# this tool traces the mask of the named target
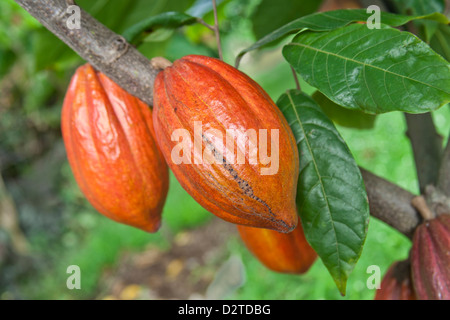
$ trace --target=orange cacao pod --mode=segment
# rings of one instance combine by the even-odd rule
[[[298,154],[295,140],[287,122],[273,101],[258,84],[246,75],[235,68],[217,59],[195,55],[189,55],[178,60],[158,74],[154,88],[154,105],[153,116],[157,140],[169,166],[184,189],[200,204],[210,212],[225,220],[233,223],[288,232],[297,226],[297,218],[295,201],[299,168]],[[266,135],[267,155],[271,154],[273,160],[276,154],[278,163],[263,164],[268,158],[261,157],[261,148],[255,148],[256,142],[251,133],[259,133],[270,132],[270,138]],[[182,155],[182,161],[174,160],[174,151],[181,146],[175,134],[181,131],[184,135],[182,142],[190,147],[175,155]],[[252,163],[258,151],[260,160]],[[260,147],[263,140],[261,133],[259,139]],[[206,154],[210,156],[209,160],[203,159]]]
[[[421,300],[450,300],[450,215],[443,214],[434,219],[428,220],[417,227],[413,237],[413,243],[411,251],[411,266],[413,283],[417,298]]]
[[[62,113],[61,127],[68,158],[74,176],[82,192],[97,211],[118,222],[133,226],[154,233],[160,226],[161,214],[168,190],[168,168],[154,138],[154,132],[151,109],[145,104],[128,93],[103,74],[94,70],[91,65],[86,64],[78,68],[72,79],[65,97]]]
[[[237,227],[242,240],[250,252],[264,265],[271,270],[283,273],[301,274],[307,271],[317,258],[317,254],[307,241],[304,234],[300,220],[295,229],[289,233],[281,233],[273,230],[243,226],[239,225]]]
[[[398,261],[392,264],[384,276],[379,289],[376,291],[375,300],[416,300],[414,290],[412,283],[411,276],[410,262],[408,259],[403,261]]]

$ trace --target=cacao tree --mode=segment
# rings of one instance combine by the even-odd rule
[[[278,272],[305,273],[318,257],[327,269],[341,294],[346,295],[346,284],[362,253],[372,217],[382,221],[413,241],[410,259],[394,264],[383,280],[375,299],[448,299],[450,290],[450,231],[448,221],[450,210],[450,141],[444,141],[436,130],[431,113],[450,104],[450,39],[449,2],[441,0],[421,1],[259,1],[252,26],[257,41],[235,53],[233,61],[224,61],[220,36],[221,18],[214,9],[214,24],[209,24],[190,12],[168,11],[136,21],[120,34],[116,34],[72,1],[60,0],[15,0],[21,6],[88,63],[77,71],[67,92],[61,122],[65,145],[73,173],[85,196],[98,211],[114,220],[152,232],[157,232],[168,188],[167,165],[184,189],[206,210],[231,223],[236,224],[244,244],[267,267]],[[407,133],[413,152],[420,194],[416,195],[358,165],[351,151],[336,125],[356,130],[372,127],[378,116],[390,112],[403,112],[407,127]],[[139,51],[147,38],[159,30],[171,30],[195,24],[206,27],[215,41],[209,54],[185,56],[174,61],[146,56]],[[247,161],[253,151],[245,148],[250,136],[239,134],[248,130],[278,130],[279,146],[267,152],[280,156],[276,174],[263,174],[259,169],[267,169],[268,163],[233,164],[224,151],[227,147],[218,137],[227,136],[226,129],[242,129],[231,141],[244,145],[244,157]],[[248,55],[267,48],[275,48],[292,70],[293,86],[284,88],[282,96],[272,97],[247,74],[239,70]],[[175,147],[174,131],[180,128],[195,136],[195,121],[201,121],[209,131],[199,136],[199,153],[192,150],[193,160],[207,151],[212,157],[209,164],[175,163],[173,156]],[[314,88],[311,95],[302,90],[304,84]],[[76,16],[69,8],[80,10]]]

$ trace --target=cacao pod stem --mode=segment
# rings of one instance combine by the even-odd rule
[[[416,196],[411,200],[411,204],[417,209],[425,221],[426,220],[430,220],[436,217],[434,214],[430,209],[426,202],[425,198],[422,196]]]
[[[151,63],[152,67],[158,70],[163,70],[168,67],[171,66],[172,66],[172,62],[163,57],[155,57],[150,60],[150,65]]]

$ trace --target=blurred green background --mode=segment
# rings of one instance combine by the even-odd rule
[[[219,220],[196,204],[172,176],[169,194],[163,215],[163,226],[159,232],[150,234],[113,222],[97,213],[84,198],[77,187],[66,159],[60,131],[60,112],[65,90],[76,67],[85,62],[11,0],[2,0],[0,7],[0,211],[0,299],[128,299],[151,298],[203,298],[209,292],[219,292],[213,297],[229,299],[372,299],[375,291],[366,287],[368,265],[379,265],[383,274],[392,262],[406,258],[410,247],[410,241],[383,223],[372,218],[362,256],[349,280],[346,297],[341,297],[323,264],[318,260],[306,274],[299,276],[279,274],[265,269],[242,245],[234,227]],[[395,112],[378,116],[373,128],[364,131],[337,126],[353,153],[359,165],[413,192],[418,193],[417,180],[410,145],[405,135],[405,122],[402,114]],[[120,33],[142,19],[166,11],[187,12],[213,24],[210,1],[178,0],[169,1],[79,0],[78,4],[115,32]],[[219,0],[219,15],[225,62],[233,64],[236,53],[285,21],[271,20],[266,11],[260,9],[262,0]],[[159,29],[149,35],[139,49],[146,57],[163,56],[172,61],[189,53],[216,56],[215,38],[211,31],[199,23],[174,30]],[[295,85],[290,68],[281,55],[282,43],[248,55],[241,61],[241,69],[261,84],[274,99]],[[450,130],[450,108],[444,107],[432,114],[440,133],[445,138]],[[69,290],[66,286],[68,265],[79,265],[82,273],[80,290]],[[302,89],[309,94],[315,90],[301,81]],[[309,1],[315,4],[305,10],[316,10],[320,2]],[[236,276],[236,267],[241,276],[237,283]]]

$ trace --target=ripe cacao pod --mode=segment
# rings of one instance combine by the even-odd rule
[[[416,228],[413,238],[413,244],[411,250],[411,266],[413,283],[417,298],[421,300],[450,300],[450,215],[443,214],[435,218],[424,222]]]
[[[282,233],[272,230],[238,225],[237,227],[241,238],[248,249],[263,265],[272,270],[283,273],[301,274],[306,272],[311,266],[317,258],[317,254],[307,241],[304,234],[300,220],[295,229],[289,233]]]
[[[414,290],[412,283],[411,276],[410,262],[408,259],[403,261],[398,261],[392,264],[384,276],[379,289],[376,291],[375,300],[416,300]]]
[[[82,192],[97,211],[118,222],[133,226],[149,232],[155,232],[160,226],[161,214],[168,190],[168,168],[155,140],[151,109],[141,101],[128,93],[103,74],[94,70],[91,65],[86,64],[78,68],[72,79],[65,97],[62,113],[61,127],[68,158],[74,176]]]
[[[178,60],[158,74],[154,88],[154,103],[153,116],[157,140],[169,166],[184,189],[200,204],[210,212],[225,220],[233,223],[276,230],[282,232],[288,232],[295,228],[297,221],[296,206],[295,201],[299,168],[298,154],[295,139],[287,122],[268,94],[253,80],[235,68],[217,59],[196,55],[189,55]],[[264,132],[270,132],[271,138],[266,137],[267,152],[277,163],[271,163],[268,167],[267,157],[261,156],[261,144]],[[189,147],[178,154],[173,152],[181,145],[177,140],[181,131],[183,135],[183,142]],[[259,134],[259,161],[253,161],[258,151],[253,133]],[[173,158],[182,154],[182,162]],[[203,158],[206,154],[210,155],[209,160]]]

